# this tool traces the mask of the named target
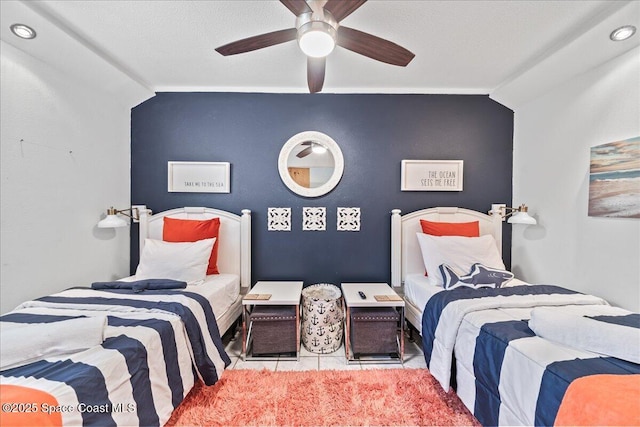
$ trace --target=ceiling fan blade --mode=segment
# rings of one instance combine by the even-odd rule
[[[325,58],[317,58],[307,57],[307,71],[308,85],[310,93],[320,92],[322,89],[324,81],[326,60]]]
[[[303,13],[312,11],[311,9],[305,0],[280,0],[281,3],[297,16]]]
[[[337,21],[340,21],[345,18],[365,3],[368,0],[328,0],[324,7],[324,9],[330,12]]]
[[[307,156],[312,153],[314,147],[310,146],[302,150],[297,154],[295,155],[299,158],[303,158]]]
[[[297,30],[293,28],[291,29],[280,30],[251,37],[226,44],[215,49],[216,51],[225,56],[243,53],[256,50],[290,41],[296,39],[297,35]]]
[[[416,56],[412,52],[392,42],[364,32],[347,27],[340,26],[338,30],[337,39],[337,45],[357,53],[379,61],[398,66],[406,66]]]

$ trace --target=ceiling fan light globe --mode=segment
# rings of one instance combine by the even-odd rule
[[[308,56],[316,58],[325,57],[331,53],[335,47],[336,42],[335,37],[336,31],[332,26],[324,22],[318,21],[311,21],[300,27],[298,34],[298,43],[301,50]]]
[[[312,147],[312,151],[317,154],[323,154],[327,152],[327,148],[320,144],[314,144]]]

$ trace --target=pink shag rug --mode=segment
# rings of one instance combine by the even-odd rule
[[[480,425],[465,407],[454,392],[445,393],[426,369],[385,369],[381,370],[280,372],[248,370],[227,370],[215,385],[209,387],[197,384],[182,403],[174,412],[166,426],[383,426]]]

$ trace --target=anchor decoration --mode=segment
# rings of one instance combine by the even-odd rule
[[[324,304],[321,301],[318,305],[318,313],[320,314],[324,314],[326,312],[326,308]]]
[[[343,334],[343,314],[341,296],[341,291],[337,286],[329,284],[317,284],[308,286],[302,291],[302,304],[304,308],[302,323],[303,332],[301,339],[303,345],[311,352],[324,354],[334,352],[339,349],[342,344]]]
[[[310,317],[310,323],[313,325],[317,325],[319,322],[318,318],[314,313],[314,315]]]
[[[305,310],[310,313],[311,312],[314,310],[314,306],[313,301],[309,300],[305,305],[304,303]]]

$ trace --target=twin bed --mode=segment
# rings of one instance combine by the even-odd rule
[[[229,212],[207,208],[180,208],[152,215],[143,206],[140,210],[140,257],[146,268],[167,268],[180,271],[183,265],[175,265],[185,252],[191,259],[192,243],[162,243],[166,218],[202,224],[216,223],[217,261],[218,274],[206,274],[204,269],[197,270],[202,277],[195,281],[141,280],[136,276],[112,283],[101,283],[99,289],[75,288],[25,303],[0,318],[2,337],[2,367],[0,378],[3,408],[2,425],[39,425],[46,422],[56,425],[163,425],[199,378],[207,385],[215,384],[230,361],[220,336],[235,324],[241,313],[241,289],[250,287],[251,222],[250,211],[246,210],[239,216]],[[204,263],[208,264],[213,244],[206,249]]]
[[[427,366],[446,391],[451,386],[483,425],[640,424],[640,316],[609,305],[602,299],[553,286],[531,285],[501,273],[501,264],[502,217],[460,208],[430,208],[402,216],[398,209],[391,213],[391,282],[394,287],[404,286],[407,321],[421,333]],[[52,422],[56,425],[163,425],[199,378],[208,385],[216,382],[229,362],[220,338],[240,318],[242,288],[250,288],[251,260],[250,211],[243,211],[241,216],[210,208],[180,208],[152,215],[143,207],[140,217],[141,265],[149,261],[150,248],[163,238],[165,218],[204,221],[219,219],[217,273],[184,288],[155,289],[156,282],[142,282],[143,288],[121,289],[137,277],[125,279],[114,288],[101,289],[75,288],[26,303],[0,318],[3,356],[0,383],[3,407],[2,424],[15,424],[17,414],[32,423]],[[444,224],[477,223],[477,240],[452,236],[424,238],[421,220]],[[456,266],[460,276],[446,276],[433,262]],[[485,274],[478,284],[478,268],[463,276],[473,262],[480,261]],[[445,246],[452,240],[463,245],[452,251]],[[482,280],[494,280],[502,286],[482,286]],[[464,246],[482,239],[483,245]],[[486,253],[489,244],[493,257]]]
[[[517,280],[500,265],[487,265],[492,274],[483,279],[487,286],[474,286],[472,273],[467,285],[447,279],[436,265],[444,263],[457,265],[461,274],[473,269],[472,263],[493,264],[500,253],[502,220],[500,215],[491,215],[460,208],[430,208],[402,216],[399,210],[392,211],[392,286],[404,286],[407,320],[422,334],[426,365],[445,391],[453,386],[462,401],[483,425],[640,425],[640,315],[610,305],[602,299],[555,286],[533,285]],[[478,240],[493,242],[493,257],[474,243],[474,238],[455,236],[457,225],[477,222]],[[449,235],[424,237],[421,220],[453,230]],[[491,280],[495,280],[503,286],[496,287]],[[451,250],[451,244],[461,245]]]

